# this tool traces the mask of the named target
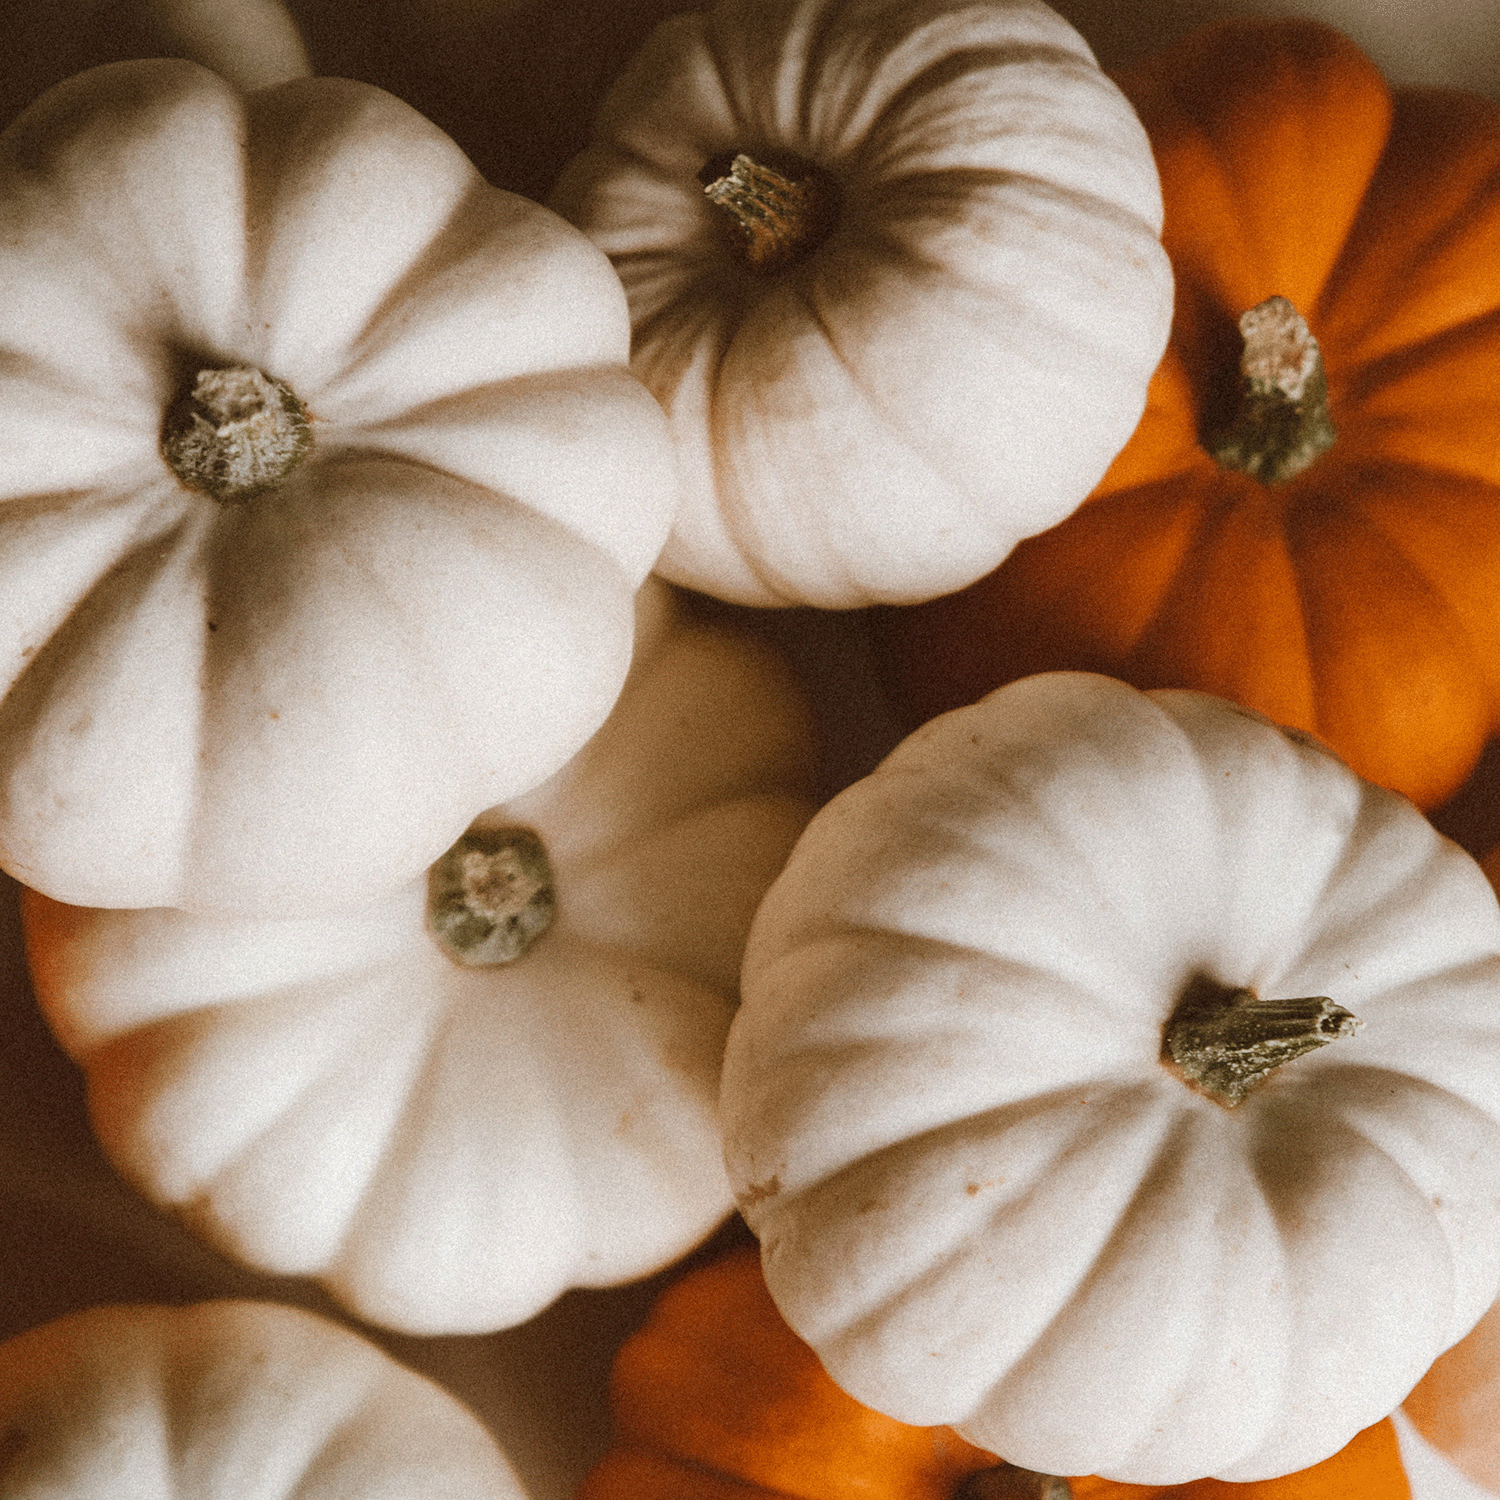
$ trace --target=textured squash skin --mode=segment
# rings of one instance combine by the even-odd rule
[[[507,1460],[473,1415],[437,1385],[402,1366],[353,1331],[308,1312],[267,1302],[221,1301],[181,1306],[98,1306],[39,1326],[0,1345],[0,1480],[8,1500],[202,1500],[222,1496],[261,1500],[524,1500],[524,1490]]]
[[[931,597],[977,578],[1024,536],[1050,525],[1078,505],[1130,432],[1167,334],[1172,282],[1160,243],[1157,176],[1136,119],[1075,31],[1036,0],[727,0],[708,11],[669,19],[654,32],[601,107],[592,142],[564,171],[549,200],[607,251],[626,286],[634,329],[631,365],[667,409],[682,464],[684,500],[659,567],[672,580],[739,604],[842,607]],[[830,233],[798,262],[774,273],[745,267],[699,173],[739,150],[770,164],[785,157],[826,173],[839,202]]]
[[[756,640],[677,616],[669,589],[653,579],[641,594],[638,660],[612,716],[578,756],[541,787],[486,812],[475,827],[531,829],[549,853],[557,893],[554,923],[518,960],[498,967],[460,967],[431,935],[425,879],[329,916],[296,921],[205,918],[175,910],[116,911],[65,906],[28,890],[22,898],[27,948],[40,1004],[60,1042],[85,1070],[93,1125],[113,1163],[155,1203],[172,1208],[227,1253],[264,1271],[315,1276],[357,1316],[410,1333],[483,1332],[531,1318],[569,1287],[612,1285],[649,1274],[685,1254],[730,1211],[717,1114],[718,1077],[746,933],[757,904],[811,813],[817,753],[806,704],[784,661]]]
[[[1318,735],[1364,776],[1434,808],[1462,783],[1500,719],[1500,534],[1492,522],[1500,496],[1500,396],[1500,103],[1454,92],[1388,88],[1371,62],[1338,33],[1307,20],[1256,18],[1206,28],[1119,79],[1150,135],[1163,181],[1166,244],[1178,286],[1173,332],[1139,427],[1086,504],[1051,531],[1022,543],[1000,568],[970,589],[879,621],[892,691],[915,722],[1032,672],[1066,668],[1106,672],[1143,688],[1186,687],[1223,695]],[[1274,488],[1220,468],[1202,447],[1203,436],[1223,425],[1236,397],[1239,314],[1275,293],[1292,299],[1322,346],[1337,444],[1300,476]]]
[[[1028,1468],[1157,1484],[1270,1477],[1318,1463],[1388,1412],[1489,1306],[1500,1270],[1500,1011],[1500,908],[1477,866],[1401,799],[1357,779],[1319,745],[1226,701],[1065,672],[1026,679],[928,724],[817,815],[758,911],[723,1076],[726,1161],[779,1308],[845,1390],[907,1423],[942,1424]],[[1203,981],[1274,998],[1331,995],[1364,1023],[1355,1035],[1289,1062],[1232,1111],[1191,1090],[1161,1063],[1164,1027],[1181,1000]]]
[[[1438,1358],[1402,1405],[1423,1437],[1471,1479],[1490,1490],[1500,1492],[1500,1302],[1495,1303],[1466,1337]],[[1492,885],[1500,889],[1500,847],[1494,847],[1480,863]]]
[[[448,137],[390,94],[342,79],[303,79],[245,96],[194,63],[159,60],[106,65],[51,90],[0,136],[0,594],[0,864],[25,883],[71,903],[286,915],[344,904],[417,876],[481,810],[550,776],[604,720],[628,670],[634,594],[658,553],[676,503],[675,464],[661,411],[627,370],[628,316],[618,280],[594,246],[543,207],[489,187]],[[179,481],[159,449],[165,412],[197,370],[250,366],[288,384],[310,413],[313,452],[276,490],[227,504]]]
[[[951,1500],[965,1476],[996,1465],[997,1457],[967,1443],[950,1429],[911,1427],[863,1407],[833,1384],[809,1347],[788,1329],[767,1292],[753,1246],[691,1271],[659,1298],[646,1324],[621,1347],[610,1377],[615,1443],[581,1485],[576,1500],[746,1500],[771,1496],[821,1500]],[[1074,1500],[1409,1500],[1410,1492],[1389,1420],[1365,1429],[1337,1454],[1311,1469],[1256,1483],[1234,1484],[1208,1479],[1170,1488],[1130,1485],[1087,1475],[1070,1479]]]

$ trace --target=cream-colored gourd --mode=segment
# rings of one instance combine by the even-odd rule
[[[525,1492],[508,1461],[474,1416],[436,1384],[400,1365],[362,1337],[312,1313],[267,1302],[222,1301],[180,1306],[101,1306],[45,1323],[0,1345],[0,1488],[9,1500],[343,1500],[524,1500]]]
[[[1181,691],[1140,692],[1105,677],[1062,673],[1026,678],[928,724],[816,816],[759,911],[750,939],[722,1089],[728,1167],[779,1308],[837,1381],[860,1401],[909,1423],[953,1423],[968,1440],[1029,1469],[1157,1484],[1278,1476],[1321,1461],[1398,1404],[1434,1359],[1473,1326],[1500,1286],[1500,909],[1479,868],[1403,799],[1363,782],[1318,744],[1223,700]]]
[[[612,1284],[650,1273],[686,1252],[731,1210],[716,1109],[719,1070],[745,936],[754,910],[810,813],[815,756],[807,708],[783,661],[752,639],[676,619],[655,581],[642,595],[639,659],[611,718],[578,756],[539,789],[489,810],[431,876],[329,917],[275,921],[211,919],[171,910],[110,911],[64,906],[28,891],[22,909],[38,998],[58,1038],[85,1070],[94,1127],[114,1164],[155,1203],[174,1208],[224,1250],[264,1270],[315,1276],[360,1317],[409,1332],[477,1332],[522,1322],[570,1286]]]
[[[660,549],[677,500],[673,460],[662,413],[627,368],[628,311],[607,260],[581,235],[541,206],[489,187],[448,137],[391,94],[343,79],[302,79],[245,95],[194,63],[159,60],[108,65],[59,84],[0,136],[0,865],[26,883],[70,903],[288,915],[355,902],[418,875],[482,808],[537,785],[575,752],[607,715],[629,665],[632,598]]]
[[[684,476],[684,503],[659,566],[673,580],[740,603],[838,607],[919,600],[957,588],[990,570],[1019,540],[1059,521],[1081,502],[1134,427],[1169,329],[1172,275],[1158,240],[1162,204],[1148,142],[1134,114],[1073,29],[1039,0],[723,0],[711,9],[663,21],[604,102],[591,145],[566,168],[550,201],[608,252],[628,291],[634,332],[632,366],[668,410]],[[763,167],[790,178],[791,189],[746,187]],[[770,260],[747,264],[741,220]]]

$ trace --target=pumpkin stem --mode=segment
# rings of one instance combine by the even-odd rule
[[[472,967],[506,964],[522,957],[550,926],[556,910],[552,870],[542,840],[528,828],[468,830],[428,871],[428,925],[444,951],[462,965]]]
[[[1030,1470],[1008,1463],[1002,1463],[994,1467],[975,1471],[966,1476],[956,1489],[954,1500],[1071,1500],[1072,1488],[1065,1478]]]
[[[1287,298],[1274,295],[1242,314],[1238,324],[1245,343],[1242,355],[1240,403],[1230,426],[1207,441],[1208,452],[1224,467],[1254,477],[1267,485],[1280,484],[1302,472],[1335,443],[1336,434],[1328,412],[1326,379],[1320,349],[1304,318]]]
[[[242,502],[279,485],[305,458],[313,443],[306,410],[289,387],[251,367],[199,370],[192,387],[168,408],[159,444],[165,461],[182,482],[223,502]]]
[[[1192,986],[1167,1023],[1162,1054],[1191,1086],[1228,1108],[1234,1108],[1276,1068],[1301,1055],[1353,1034],[1362,1023],[1350,1012],[1327,997],[1260,999],[1249,989],[1226,990],[1205,982]]]
[[[821,242],[830,226],[833,210],[833,183],[817,170],[805,165],[794,176],[758,163],[744,153],[736,153],[725,175],[713,174],[704,189],[707,198],[729,215],[739,232],[739,244],[746,263],[755,270],[770,272],[788,267]]]

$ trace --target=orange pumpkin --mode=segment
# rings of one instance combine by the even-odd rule
[[[613,1368],[610,1394],[615,1433],[613,1446],[585,1479],[574,1500],[1027,1500],[1066,1492],[967,1443],[948,1428],[908,1426],[866,1408],[835,1386],[810,1350],[781,1319],[762,1279],[758,1250],[752,1244],[692,1270],[661,1295],[645,1325],[621,1347]],[[1172,1487],[1131,1485],[1092,1476],[1069,1481],[1072,1500],[1409,1500],[1410,1491],[1389,1420],[1365,1430],[1336,1455],[1309,1469],[1272,1480],[1238,1484],[1209,1479]]]
[[[964,592],[882,616],[878,628],[895,699],[921,720],[1031,671],[1078,667],[1124,678],[1139,687],[1186,686],[1228,697],[1321,737],[1362,775],[1434,807],[1462,782],[1500,718],[1500,226],[1500,103],[1428,88],[1391,92],[1370,59],[1334,29],[1290,17],[1224,22],[1197,32],[1118,81],[1144,122],[1159,164],[1166,207],[1164,237],[1178,285],[1172,336],[1138,429],[1085,505],[1062,524],[1020,545],[997,571]],[[1321,349],[1334,444],[1293,474],[1237,459],[1217,439],[1253,410],[1239,319],[1274,296],[1289,299]],[[1315,380],[1279,396],[1305,420]]]

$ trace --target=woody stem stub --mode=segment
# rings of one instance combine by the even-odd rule
[[[223,502],[241,502],[277,487],[305,458],[313,443],[306,409],[287,385],[248,365],[199,370],[191,387],[168,408],[159,441],[164,460],[182,482]]]
[[[1245,312],[1238,321],[1243,343],[1239,405],[1229,426],[1209,439],[1205,446],[1221,466],[1275,486],[1303,472],[1335,443],[1336,434],[1329,413],[1326,379],[1319,345],[1301,314],[1286,297],[1273,296]]]
[[[1251,990],[1196,986],[1172,1014],[1165,1029],[1162,1055],[1188,1084],[1228,1108],[1236,1107],[1277,1068],[1308,1052],[1355,1033],[1361,1023],[1352,1013],[1325,996],[1262,1000]]]
[[[557,907],[552,869],[542,840],[528,828],[514,827],[497,829],[470,829],[428,870],[428,926],[442,949],[458,963],[470,967],[511,963],[523,956],[551,925]]]
[[[727,173],[712,176],[704,188],[707,198],[727,215],[738,230],[737,241],[746,264],[759,271],[779,270],[797,261],[825,237],[833,215],[833,185],[817,170],[808,165],[793,171],[766,166],[742,152],[734,154]]]

